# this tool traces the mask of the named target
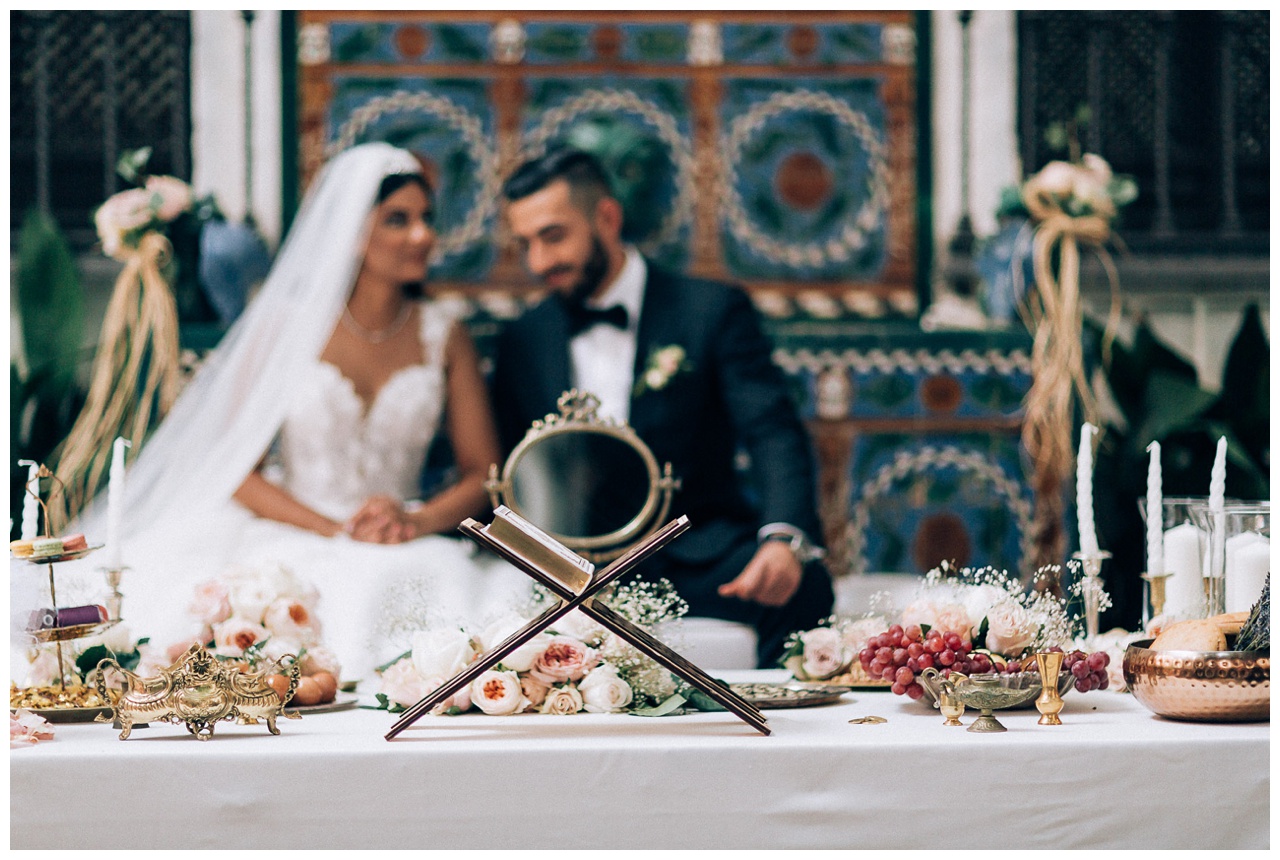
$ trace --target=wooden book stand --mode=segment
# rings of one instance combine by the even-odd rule
[[[388,741],[498,663],[576,607],[765,735],[770,734],[769,724],[757,708],[644,630],[612,610],[595,595],[690,527],[687,516],[674,520],[598,572],[588,562],[502,505],[495,510],[495,521],[486,527],[469,518],[458,527],[460,531],[504,558],[551,590],[560,601],[492,648],[403,713],[385,736]]]

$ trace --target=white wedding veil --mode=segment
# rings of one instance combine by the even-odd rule
[[[410,153],[384,143],[366,143],[343,151],[326,164],[309,190],[273,266],[257,296],[208,357],[126,472],[124,506],[121,527],[125,544],[131,537],[173,524],[184,532],[230,500],[233,494],[264,455],[281,426],[300,375],[316,361],[337,324],[361,264],[370,216],[381,181],[390,174],[421,173],[420,165]],[[106,492],[101,492],[87,508],[76,527],[94,543],[106,537],[100,530],[106,519]]]

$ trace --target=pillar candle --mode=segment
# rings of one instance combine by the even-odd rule
[[[1077,461],[1077,512],[1081,553],[1085,555],[1097,555],[1099,548],[1094,521],[1092,494],[1092,478],[1093,464],[1092,445],[1093,425],[1086,423],[1082,427],[1079,451]]]
[[[28,461],[29,465],[28,475],[24,493],[21,526],[21,538],[25,540],[33,539],[38,536],[39,522],[39,464]]]
[[[1225,600],[1225,611],[1229,613],[1249,611],[1262,594],[1270,567],[1269,539],[1254,532],[1247,532],[1233,536],[1226,543]]]
[[[107,526],[107,547],[108,553],[106,566],[111,569],[119,569],[122,565],[121,526],[124,510],[125,474],[125,448],[131,444],[122,437],[117,437],[113,445],[113,454],[109,472]]]
[[[1160,443],[1153,441],[1148,447],[1150,458],[1147,480],[1146,514],[1147,536],[1147,572],[1153,574],[1163,574],[1165,566],[1163,547],[1163,519],[1162,486],[1160,459]]]
[[[1191,523],[1183,523],[1163,533],[1163,551],[1165,572],[1171,574],[1166,581],[1165,614],[1181,619],[1200,617],[1204,598],[1201,548],[1203,537],[1201,530]]]

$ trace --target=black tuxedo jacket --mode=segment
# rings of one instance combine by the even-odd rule
[[[755,541],[756,531],[765,523],[784,522],[800,528],[815,542],[822,540],[815,504],[814,464],[808,436],[799,419],[782,374],[771,358],[771,344],[762,330],[756,310],[743,290],[726,284],[666,273],[650,264],[639,323],[633,379],[642,375],[653,350],[672,345],[682,346],[692,367],[676,374],[663,389],[631,395],[629,424],[651,449],[660,465],[670,462],[681,486],[673,498],[671,516],[689,515],[692,528],[665,551],[674,557],[695,564],[718,558],[743,541]],[[564,303],[555,293],[506,326],[499,338],[492,381],[493,402],[504,449],[509,453],[525,434],[533,421],[556,411],[556,399],[572,385],[568,319]],[[735,469],[735,456],[740,447],[748,453],[751,465],[750,498]]]

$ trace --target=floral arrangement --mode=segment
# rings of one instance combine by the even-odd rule
[[[687,358],[686,351],[681,345],[672,345],[651,348],[644,370],[634,384],[634,394],[638,396],[648,391],[658,391],[664,389],[677,374],[691,370],[694,366]]]
[[[149,148],[124,153],[116,169],[127,181],[141,183],[112,195],[95,211],[94,220],[103,253],[114,259],[125,260],[138,249],[142,237],[149,232],[165,233],[171,224],[184,214],[192,211],[197,200],[190,184],[173,176],[161,175],[146,175],[142,173],[150,154]]]
[[[303,677],[292,701],[296,704],[313,704],[332,699],[341,675],[341,665],[336,656],[323,645],[321,623],[314,613],[320,596],[316,588],[279,563],[265,563],[259,566],[233,566],[218,576],[198,584],[188,611],[200,625],[198,633],[191,638],[172,644],[165,654],[174,661],[195,642],[204,643],[216,658],[238,661],[252,670],[278,664],[290,654],[297,660]],[[310,677],[325,691],[318,698],[312,695],[311,684],[303,684]]]
[[[435,714],[460,714],[474,708],[490,716],[535,712],[547,714],[608,713],[631,711],[661,703],[677,692],[676,682],[669,672],[576,608],[433,710]],[[377,700],[382,708],[396,713],[412,706],[528,621],[521,613],[509,612],[478,632],[443,626],[414,633],[412,649],[383,668]],[[683,616],[688,608],[668,581],[653,583],[637,581],[614,587],[604,599],[614,611],[645,629]]]
[[[95,635],[62,643],[62,659],[60,663],[56,642],[35,644],[26,649],[26,674],[21,686],[11,682],[11,710],[81,708],[101,707],[105,704],[96,688],[97,666],[102,659],[112,657],[122,668],[144,674],[152,674],[165,666],[165,655],[146,638],[136,639],[126,625],[118,623]],[[105,680],[108,687],[114,689],[123,687],[123,681],[114,668],[109,668]]]
[[[830,680],[840,678],[857,683],[883,682],[895,692],[917,698],[924,693],[914,676],[931,666],[948,675],[952,670],[968,673],[1034,671],[1036,652],[1070,649],[1066,669],[1075,673],[1081,687],[1105,688],[1109,655],[1088,655],[1076,648],[1081,622],[1068,613],[1068,600],[1079,597],[1086,585],[1082,577],[1074,577],[1066,598],[1056,596],[1047,588],[1024,589],[1019,581],[991,567],[955,569],[945,564],[927,573],[911,600],[892,623],[885,615],[854,619],[833,619],[825,626],[791,635],[782,665],[800,680]],[[1038,571],[1032,585],[1045,585],[1061,576],[1060,566],[1049,566]],[[1111,604],[1104,591],[1099,602],[1103,610]],[[1073,670],[1078,661],[1086,668]]]

